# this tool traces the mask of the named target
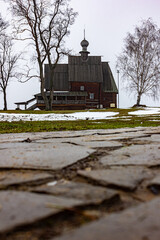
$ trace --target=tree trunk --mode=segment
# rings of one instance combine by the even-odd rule
[[[50,66],[50,91],[49,106],[49,107],[52,112],[53,99],[53,95],[54,89],[53,82],[54,74],[55,66],[52,66],[50,63],[51,68]]]
[[[43,62],[42,64],[39,60],[40,75],[40,84],[41,82],[40,87],[41,93],[45,106],[45,110],[48,111],[49,109],[49,99],[47,97],[45,90],[45,81],[43,71]]]
[[[4,101],[4,109],[2,109],[6,111],[7,109],[7,100],[6,89],[3,89],[3,93]]]
[[[51,88],[50,92],[49,105],[49,110],[52,111],[53,99],[53,90]]]
[[[45,84],[41,83],[41,93],[45,106],[45,110],[48,111],[49,109],[49,99],[47,97],[46,93],[44,89],[44,85]]]
[[[137,101],[136,105],[139,106],[140,104],[141,98],[141,94],[139,93],[138,92]]]

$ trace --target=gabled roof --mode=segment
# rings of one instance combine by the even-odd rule
[[[83,61],[81,57],[82,56],[69,56],[69,63],[67,64],[57,64],[56,69],[55,67],[53,86],[54,91],[69,91],[69,81],[72,82],[95,82],[102,83],[103,85],[103,91],[106,92],[111,92],[118,93],[118,90],[108,62],[101,62],[101,57],[97,56],[89,56],[87,61]],[[45,68],[45,87],[48,91],[50,88],[50,70],[48,65],[46,63]]]
[[[109,65],[108,62],[102,62],[103,76],[103,91],[106,92],[111,92],[118,93],[118,91],[114,78]]]
[[[55,70],[54,74],[54,78],[53,85],[54,91],[67,91],[69,90],[68,73],[68,64],[57,64]],[[45,87],[48,91],[50,88],[50,72],[49,65],[45,64]]]
[[[100,56],[89,56],[86,61],[83,61],[82,57],[80,56],[69,56],[69,77],[69,81],[72,82],[96,82],[100,83],[103,82],[102,65]]]

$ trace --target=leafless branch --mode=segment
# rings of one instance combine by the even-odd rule
[[[127,89],[131,91],[136,93],[137,97],[137,104],[139,106],[142,95],[146,94],[154,96],[158,96],[158,92],[160,87],[160,80],[159,82],[160,74],[160,29],[153,23],[151,19],[142,22],[141,26],[135,28],[134,34],[128,33],[125,39],[125,45],[122,53],[117,59],[117,65],[121,72],[124,80],[127,84]]]
[[[46,105],[46,109],[52,108],[52,104],[53,82],[54,70],[61,56],[69,53],[69,51],[64,48],[65,39],[70,33],[70,26],[74,23],[77,13],[73,11],[73,9],[69,7],[69,0],[9,0],[12,12],[16,19],[15,28],[15,33],[16,39],[27,40],[32,42],[34,47],[34,58],[38,64],[39,77],[41,84],[41,93]],[[51,91],[50,101],[49,103],[44,90],[45,88],[44,63],[46,60],[49,65],[51,77],[50,87]],[[26,79],[30,79],[34,77],[30,76],[27,71]]]

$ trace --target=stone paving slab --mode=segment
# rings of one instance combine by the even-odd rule
[[[83,170],[78,171],[78,174],[81,176],[95,181],[101,185],[110,187],[114,187],[123,188],[127,190],[134,190],[143,179],[147,176],[147,172],[142,168],[122,167],[118,168],[117,166],[117,168],[101,170],[85,171],[81,171]]]
[[[120,142],[112,141],[107,140],[105,136],[91,135],[92,136],[87,136],[74,138],[70,139],[71,138],[52,139],[42,140],[44,139],[36,141],[38,143],[51,143],[55,144],[55,143],[59,144],[64,143],[73,144],[81,146],[84,146],[90,148],[103,148],[108,147],[106,148],[115,147],[119,147],[123,146]]]
[[[44,137],[46,138],[50,138],[53,137],[54,132],[49,132],[51,133],[45,132],[46,133],[40,132],[36,133],[36,132],[34,133],[21,133],[1,134],[0,137],[0,143],[18,142],[21,142],[27,139],[32,139],[30,140],[34,141],[38,139],[40,139]]]
[[[12,185],[21,184],[25,183],[32,182],[32,185],[35,182],[47,180],[49,181],[52,177],[53,179],[53,175],[48,173],[40,173],[36,172],[36,174],[34,171],[32,172],[19,171],[15,172],[9,171],[4,171],[0,172],[0,188],[3,188]]]
[[[146,132],[149,134],[160,134],[160,127],[149,127],[151,128],[146,128],[145,131]]]
[[[160,134],[155,134],[153,135],[152,135],[149,137],[135,138],[134,141],[139,141],[139,140],[144,142],[144,145],[146,140],[146,144],[148,142],[150,142],[150,144],[159,144],[160,142]]]
[[[1,134],[0,137],[0,142],[20,142],[25,140],[29,138],[32,141],[41,140],[39,139],[58,138],[71,138],[87,136],[94,135],[106,135],[104,136],[123,134],[129,133],[136,134],[137,131],[143,135],[143,134],[147,134],[156,133],[158,130],[158,128],[149,128],[139,127],[135,129],[131,128],[113,129],[101,129],[93,130],[73,131],[68,131],[48,132],[39,132],[21,133]]]
[[[111,132],[107,130],[84,130],[82,131],[67,131],[49,132],[39,132],[21,133],[1,134],[0,141],[1,142],[21,142],[29,138],[31,141],[35,141],[43,139],[54,139],[69,138],[73,138],[86,136],[99,134],[104,133],[104,131],[108,134]],[[117,133],[121,132],[122,131],[117,131]]]
[[[63,168],[72,164],[82,159],[87,157],[92,153],[96,150],[94,150],[86,147],[66,144],[60,144],[38,143],[11,143],[7,144],[7,145],[3,143],[4,144],[0,144],[0,151],[1,155],[0,162],[0,168],[10,168],[33,169],[48,169],[57,170]]]
[[[64,209],[69,208],[83,204],[82,203],[82,201],[75,199],[69,199],[61,197],[47,196],[47,195],[31,193],[27,192],[9,191],[0,191],[0,233],[25,224],[29,224],[57,213],[63,210]]]
[[[47,193],[59,196],[61,196],[69,198],[79,199],[83,201],[87,204],[99,204],[105,200],[110,200],[119,195],[118,194],[116,191],[107,189],[103,187],[92,186],[92,185],[84,183],[61,180],[62,181],[56,182],[57,181],[51,182],[50,182],[47,184],[34,188],[33,187],[34,192],[40,192]]]
[[[86,146],[92,148],[104,148],[108,147],[106,148],[115,147],[119,147],[123,146],[120,142],[112,141],[108,141],[108,140],[105,135],[105,138],[103,134],[103,136],[95,135],[90,135],[92,136],[79,137],[81,138],[74,139],[71,141],[79,145]]]
[[[59,237],[53,239],[55,240],[99,240],[125,240],[123,239],[130,240],[160,240],[160,225],[159,227],[160,219],[160,198],[159,198],[144,204],[142,204],[137,207],[129,209],[119,213],[113,214],[78,229],[70,233]]]
[[[133,131],[129,132],[124,132],[117,134],[107,135],[106,137],[106,141],[107,139],[111,141],[117,140],[130,139],[139,138],[144,137],[149,135],[144,132],[139,131],[135,132],[131,132]]]
[[[160,149],[159,145],[153,145],[148,144],[144,145],[132,145],[128,147],[123,148],[113,151],[112,153],[101,158],[100,161],[104,166],[123,165],[137,165],[154,166],[160,165]]]

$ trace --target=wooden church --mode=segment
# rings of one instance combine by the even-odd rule
[[[89,109],[104,108],[117,107],[117,96],[118,92],[115,81],[110,68],[108,62],[101,62],[101,56],[89,56],[90,53],[86,50],[89,44],[85,38],[81,43],[82,49],[79,56],[68,56],[68,64],[57,64],[55,70],[53,80],[52,78],[54,88],[53,99],[53,109]],[[46,63],[45,68],[45,88],[49,97],[50,83],[51,82],[50,75],[50,70],[48,65]],[[33,106],[41,109],[45,108],[44,102],[40,93],[35,95],[36,102]],[[27,108],[26,104],[25,106],[26,110]],[[16,103],[17,105],[21,103]],[[30,107],[29,109],[34,109]]]

